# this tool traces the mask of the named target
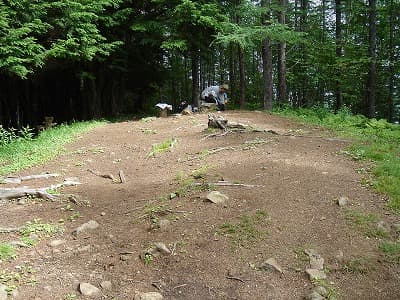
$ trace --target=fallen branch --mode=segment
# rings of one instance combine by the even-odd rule
[[[245,280],[242,279],[237,277],[227,276],[225,277],[228,279],[235,280],[239,281],[243,283],[245,283]]]
[[[114,183],[116,181],[113,175],[111,174],[103,174],[91,169],[86,170],[97,176],[102,177],[107,179],[111,179]]]
[[[121,183],[126,183],[126,179],[123,171],[121,169],[119,172],[119,175]]]
[[[5,228],[1,227],[0,228],[0,233],[4,233],[19,232],[21,231],[22,227],[18,227],[14,228],[15,227],[10,228],[4,227]]]
[[[56,197],[47,192],[47,190],[54,190],[66,186],[70,186],[80,184],[80,182],[76,181],[67,180],[62,183],[43,188],[31,188],[25,187],[0,189],[0,200],[8,200],[22,197],[31,196],[38,198],[41,198],[47,200],[52,200]]]
[[[242,187],[252,188],[259,187],[266,187],[263,185],[255,185],[245,184],[237,183],[233,183],[222,181],[217,181],[219,182],[211,183],[205,183],[209,185],[220,186],[225,186]],[[205,184],[203,183],[194,183],[194,185],[198,186],[203,185]]]
[[[47,173],[49,174],[45,174],[31,175],[19,177],[9,176],[2,179],[3,182],[5,183],[9,183],[18,184],[22,182],[22,181],[26,181],[36,179],[46,179],[60,176],[59,174],[55,173]]]

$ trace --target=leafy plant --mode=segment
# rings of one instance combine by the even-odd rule
[[[381,243],[380,248],[383,252],[388,260],[391,261],[395,262],[399,264],[400,264],[400,242],[393,242],[385,241]]]
[[[16,253],[15,248],[11,245],[7,243],[1,243],[0,241],[0,261],[5,260],[12,259],[16,258]]]
[[[157,144],[153,144],[152,146],[152,150],[149,154],[148,156],[151,157],[155,157],[157,154],[169,151],[173,148],[177,141],[173,138],[171,138],[167,140]]]

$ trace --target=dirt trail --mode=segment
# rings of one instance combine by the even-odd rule
[[[113,123],[96,129],[69,146],[66,154],[43,166],[33,168],[16,175],[31,175],[45,172],[60,173],[62,177],[28,182],[30,187],[41,187],[60,182],[66,177],[76,177],[83,184],[60,189],[65,196],[53,202],[30,198],[25,201],[0,202],[2,214],[0,227],[20,226],[37,218],[46,223],[56,223],[64,219],[64,232],[52,237],[43,237],[36,246],[18,249],[18,259],[0,263],[3,273],[20,272],[25,265],[34,270],[35,284],[30,285],[25,274],[18,284],[16,299],[134,299],[136,293],[158,292],[166,299],[303,299],[317,286],[324,286],[332,296],[342,299],[400,299],[400,274],[398,265],[386,261],[379,250],[380,239],[367,237],[348,216],[355,212],[371,213],[383,220],[386,228],[400,220],[385,208],[385,198],[360,185],[364,166],[339,153],[350,143],[331,137],[329,132],[259,112],[223,112],[227,119],[278,133],[264,132],[231,133],[221,136],[213,136],[207,131],[207,114]],[[312,248],[323,260],[323,271],[327,278],[313,283],[305,271],[310,268],[310,257],[304,252]],[[99,288],[107,280],[112,286],[102,287],[99,296],[83,296],[78,290],[79,283],[86,282]],[[149,157],[152,145],[170,138],[177,139],[172,150]],[[155,257],[142,255],[157,242],[163,242],[172,253]],[[209,187],[229,197],[223,204],[214,204],[205,200]],[[76,235],[72,234],[77,227],[91,220],[98,222],[99,227]],[[20,240],[18,233],[0,234],[2,242]],[[99,175],[112,174],[116,181],[122,169],[127,183],[115,182]],[[282,272],[264,264],[273,257]],[[339,197],[348,197],[349,203],[342,208],[336,203]],[[222,180],[233,185],[225,186],[206,186]],[[53,240],[59,240],[60,244],[49,246]]]

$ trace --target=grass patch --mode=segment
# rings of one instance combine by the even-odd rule
[[[0,261],[11,259],[15,259],[17,257],[16,252],[14,246],[11,245],[7,243],[1,243],[0,241]]]
[[[364,274],[368,273],[369,271],[373,270],[373,265],[370,259],[365,257],[357,257],[359,258],[354,258],[349,260],[343,265],[342,270],[349,273]]]
[[[6,286],[6,291],[9,293],[18,288],[18,286],[25,285],[29,284],[29,285],[33,286],[36,284],[35,271],[32,266],[24,265],[18,267],[17,272],[5,270],[0,270],[0,284],[2,284]]]
[[[384,230],[379,228],[378,225],[379,218],[373,214],[367,214],[360,211],[348,209],[345,213],[346,219],[350,222],[360,231],[364,233],[367,237],[374,238],[388,238],[389,234]]]
[[[381,243],[380,248],[385,255],[388,260],[392,262],[397,262],[395,263],[400,264],[400,242],[390,242],[386,241]]]
[[[42,223],[40,219],[35,219],[35,220],[27,222],[25,226],[20,230],[21,236],[22,234],[21,240],[26,244],[30,246],[36,245],[39,240],[44,237],[48,237],[53,236],[59,232],[63,232],[63,226],[56,224]],[[38,237],[31,237],[35,235]]]
[[[157,144],[153,144],[152,147],[152,149],[148,156],[150,157],[154,157],[158,154],[168,151],[172,151],[171,150],[174,146],[176,144],[177,140],[173,138],[171,138],[167,140]]]
[[[356,160],[369,160],[374,162],[375,166],[372,171],[373,177],[372,187],[378,191],[389,196],[389,201],[388,205],[395,213],[400,213],[400,126],[395,124],[391,124],[384,120],[369,119],[361,115],[352,115],[348,109],[344,108],[335,114],[323,107],[315,107],[311,109],[292,109],[287,106],[281,106],[274,109],[274,113],[280,115],[287,116],[306,123],[319,125],[330,129],[339,136],[349,137],[354,139],[354,143],[343,152]]]
[[[258,210],[252,215],[243,215],[240,219],[238,223],[226,223],[222,224],[217,232],[219,234],[228,237],[232,242],[235,246],[240,247],[248,248],[254,245],[261,239],[266,235],[265,226],[267,222],[267,215],[264,211]]]
[[[36,138],[16,139],[12,140],[5,144],[0,145],[0,175],[4,175],[16,172],[20,170],[47,162],[65,151],[65,145],[76,139],[79,135],[105,123],[104,121],[91,121],[89,122],[77,122],[70,125],[64,124],[41,132]]]

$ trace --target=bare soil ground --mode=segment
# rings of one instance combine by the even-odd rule
[[[36,246],[18,248],[16,260],[0,262],[1,275],[20,273],[15,299],[90,299],[78,292],[78,285],[84,281],[98,287],[102,281],[111,281],[111,287],[102,288],[100,294],[92,299],[134,299],[136,293],[159,292],[166,299],[304,299],[318,284],[327,287],[330,295],[342,299],[400,299],[400,266],[387,261],[379,249],[380,239],[369,236],[349,215],[356,211],[376,215],[391,235],[397,234],[390,227],[400,221],[386,207],[386,198],[361,185],[367,165],[354,161],[340,153],[351,142],[332,137],[330,132],[259,112],[227,111],[222,114],[227,119],[278,133],[260,132],[230,133],[223,135],[207,132],[207,114],[130,121],[110,124],[95,129],[68,146],[67,153],[42,166],[29,169],[15,175],[28,175],[46,173],[61,173],[61,177],[24,183],[32,187],[43,187],[58,183],[67,177],[76,177],[83,184],[59,189],[63,195],[54,201],[31,199],[0,202],[1,214],[0,227],[17,227],[39,218],[44,223],[58,224],[63,219],[64,231],[51,237],[42,237]],[[305,249],[314,249],[324,260],[324,270],[328,279],[312,282],[305,271],[311,265]],[[230,197],[222,205],[206,201],[207,183],[228,182],[230,186],[207,186]],[[159,241],[169,248],[170,254],[143,259],[143,253]],[[176,142],[172,150],[149,157],[153,144],[162,142],[175,137]],[[100,226],[77,235],[72,234],[77,226],[94,219]],[[0,233],[1,242],[20,241],[20,233]],[[273,257],[282,271],[266,268],[264,262]],[[341,208],[336,202],[341,197],[349,197],[349,203]],[[122,169],[127,183],[120,183],[118,174]],[[99,176],[112,173],[116,181]],[[60,245],[49,245],[53,240],[60,240]],[[35,278],[25,271],[28,266]]]

